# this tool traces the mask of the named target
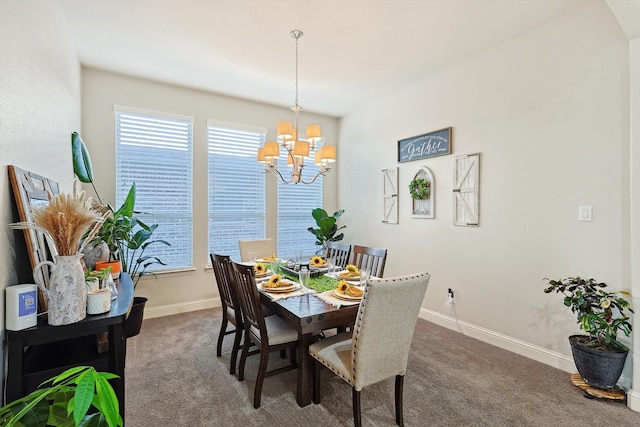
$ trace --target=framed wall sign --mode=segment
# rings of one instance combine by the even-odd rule
[[[432,157],[451,154],[451,138],[452,128],[448,127],[443,129],[420,135],[404,139],[398,141],[398,162],[405,162]]]

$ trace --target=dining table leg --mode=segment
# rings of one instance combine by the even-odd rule
[[[297,379],[297,402],[300,407],[308,406],[311,402],[312,379],[313,367],[313,363],[312,358],[309,353],[309,347],[312,343],[313,335],[311,332],[306,334],[301,334],[299,338],[297,350],[297,362],[298,366]]]

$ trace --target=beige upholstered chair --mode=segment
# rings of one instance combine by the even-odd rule
[[[383,277],[387,254],[387,249],[381,248],[375,248],[357,245],[353,245],[351,251],[351,264],[355,265],[360,269],[368,269],[371,276],[379,278]]]
[[[386,279],[370,279],[367,283],[362,301],[359,308],[353,333],[343,333],[318,341],[310,346],[309,353],[314,359],[313,392],[313,403],[320,403],[320,366],[324,365],[352,386],[352,392],[354,423],[356,427],[361,426],[360,391],[365,387],[395,375],[395,392],[396,424],[403,426],[403,410],[402,406],[403,388],[403,381],[407,366],[409,350],[420,307],[424,298],[430,277],[427,273],[406,276]]]
[[[273,255],[276,251],[273,239],[269,238],[270,239],[250,240],[239,240],[239,248],[242,262],[246,262],[250,261],[249,252],[254,251],[256,252],[256,258],[258,259],[267,257]]]
[[[351,245],[346,243],[341,243],[329,241],[327,243],[327,250],[325,256],[326,259],[329,259],[330,257],[334,258],[336,265],[343,268],[349,263],[351,251]]]
[[[238,263],[231,261],[234,272],[234,275],[242,310],[245,329],[244,334],[244,340],[240,362],[238,379],[243,382],[246,359],[250,354],[260,353],[260,362],[254,392],[254,408],[260,407],[261,401],[261,391],[265,377],[288,370],[297,368],[295,353],[298,337],[297,330],[290,326],[278,316],[265,317],[263,311],[258,289],[255,280],[253,266]],[[267,368],[270,352],[289,348],[291,352],[291,364],[268,372]],[[248,351],[252,342],[258,347],[252,351]]]

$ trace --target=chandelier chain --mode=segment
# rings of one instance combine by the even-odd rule
[[[299,61],[298,60],[298,43],[300,35],[296,34],[295,37],[295,106],[297,107],[299,102],[298,101],[298,82],[299,78],[298,65]]]

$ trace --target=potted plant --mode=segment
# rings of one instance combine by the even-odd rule
[[[119,403],[115,393],[108,380],[118,376],[107,372],[97,372],[93,367],[79,366],[67,370],[59,375],[48,380],[42,384],[52,384],[37,390],[0,408],[0,426],[75,426],[118,427],[124,424],[119,412]],[[92,406],[95,411],[91,414],[87,414]]]
[[[629,349],[617,339],[620,331],[626,336],[630,335],[632,328],[625,310],[633,313],[630,303],[625,297],[631,297],[627,292],[611,292],[604,290],[608,285],[598,282],[592,278],[569,277],[564,279],[554,280],[546,279],[550,285],[544,289],[545,293],[557,292],[564,295],[564,305],[571,308],[572,312],[576,315],[578,326],[588,335],[571,335],[569,339],[575,364],[580,374],[586,382],[597,388],[612,389],[621,375]]]
[[[317,208],[312,210],[312,215],[318,228],[310,227],[308,229],[316,238],[316,244],[321,246],[317,253],[326,253],[326,241],[341,241],[344,237],[344,233],[336,234],[339,230],[347,227],[344,225],[338,227],[337,222],[340,217],[344,212],[344,210],[339,210],[335,212],[330,216],[327,213],[323,208]]]
[[[109,251],[109,260],[120,264],[121,271],[128,273],[131,277],[135,288],[142,276],[153,273],[146,270],[154,264],[167,265],[156,256],[144,254],[151,245],[163,245],[170,246],[170,243],[164,240],[150,240],[159,224],[148,225],[135,215],[139,213],[135,211],[136,187],[134,182],[121,206],[116,210],[109,203],[101,205],[103,211],[109,213],[97,236],[108,245]],[[93,176],[90,156],[86,147],[80,136],[75,131],[72,135],[72,152],[74,172],[80,181],[86,183],[91,183],[97,195],[93,181]],[[144,307],[147,301],[147,297],[134,297],[133,305],[126,323],[128,337],[134,336],[139,332],[143,317]],[[118,268],[116,264],[112,269]]]

